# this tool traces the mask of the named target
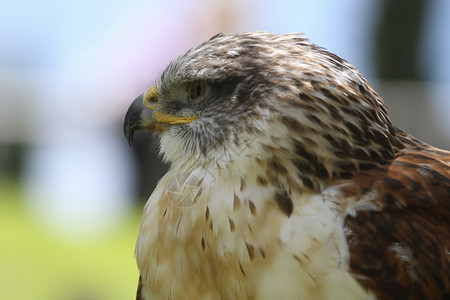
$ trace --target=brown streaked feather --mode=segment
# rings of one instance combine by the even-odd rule
[[[357,210],[356,215],[347,217],[345,223],[350,253],[350,270],[362,285],[372,291],[381,299],[447,299],[450,294],[450,153],[420,143],[414,150],[403,149],[395,160],[378,168],[361,173],[352,179],[352,184],[344,190],[345,196],[361,198],[369,193],[375,197],[370,200],[378,210]]]

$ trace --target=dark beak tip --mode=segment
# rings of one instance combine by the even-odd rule
[[[129,137],[131,138],[127,138],[127,142],[129,146],[129,147],[134,148],[133,139],[133,137]]]
[[[133,142],[134,132],[133,126],[134,125],[130,124],[128,116],[128,111],[127,114],[125,117],[123,127],[123,133],[128,144],[131,148],[133,146]]]
[[[130,147],[133,147],[134,133],[134,129],[130,128],[126,121],[124,124],[123,130],[125,138],[127,142]]]
[[[124,119],[123,128],[123,132],[125,136],[126,140],[130,147],[133,147],[133,143],[134,133],[137,131],[153,131],[156,120],[153,114],[153,110],[146,107],[143,101],[144,97],[144,94],[142,94],[133,101],[125,115]]]
[[[146,109],[143,103],[143,95],[140,95],[134,100],[128,109],[125,115],[124,120],[123,131],[127,142],[130,147],[133,147],[133,139],[135,131],[140,128],[142,120],[141,116],[142,112]]]

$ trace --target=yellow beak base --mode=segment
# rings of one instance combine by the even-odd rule
[[[191,122],[197,119],[197,117],[183,117],[175,116],[167,114],[160,113],[155,111],[155,106],[159,99],[159,95],[157,91],[157,87],[158,86],[154,85],[145,92],[144,99],[143,101],[145,106],[152,110],[153,110],[153,115],[156,120],[156,122],[166,124],[176,125],[177,124],[186,124]]]
[[[192,116],[177,116],[161,113],[156,111],[156,106],[159,100],[159,96],[156,85],[154,85],[146,92],[142,94],[133,101],[126,114],[124,121],[124,133],[130,146],[133,140],[133,135],[135,131],[158,131],[160,132],[166,130],[168,125],[186,124],[198,119],[198,117]]]

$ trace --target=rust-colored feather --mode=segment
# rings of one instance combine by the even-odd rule
[[[359,210],[355,215],[346,217],[345,223],[350,253],[350,270],[361,284],[372,291],[381,299],[443,299],[450,296],[450,152],[437,149],[427,145],[420,144],[415,147],[401,150],[397,158],[381,167],[361,173],[351,180],[352,184],[343,190],[347,196],[360,198],[369,193],[373,196],[372,203],[377,210]]]

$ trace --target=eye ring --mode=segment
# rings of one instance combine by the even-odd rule
[[[204,83],[197,81],[195,81],[191,83],[189,87],[189,96],[190,100],[194,100],[200,97],[205,93],[206,89],[206,87]]]

